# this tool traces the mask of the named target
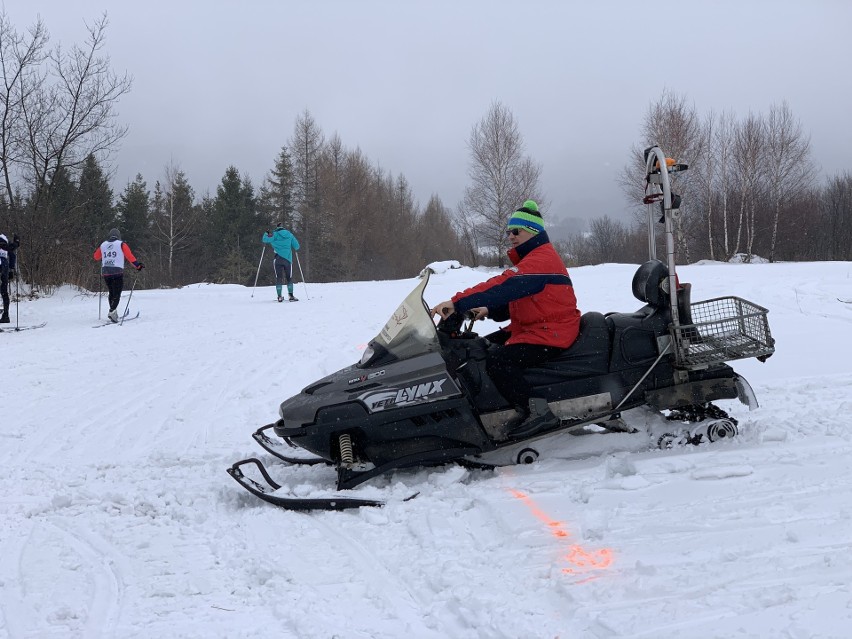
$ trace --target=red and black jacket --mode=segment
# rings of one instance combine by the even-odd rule
[[[507,253],[514,266],[482,283],[458,293],[451,298],[457,311],[462,313],[475,307],[488,307],[490,318],[496,321],[511,319],[510,325],[502,329],[512,333],[506,344],[520,343],[535,344],[566,348],[574,342],[578,334],[581,314],[577,308],[572,283],[564,263],[550,242],[546,232],[542,232]]]

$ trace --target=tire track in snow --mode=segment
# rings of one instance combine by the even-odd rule
[[[27,601],[24,579],[23,557],[25,549],[32,539],[35,524],[31,523],[28,527],[26,534],[11,538],[0,546],[0,555],[3,559],[0,564],[0,590],[4,594],[0,599],[0,611],[5,619],[6,627],[9,631],[8,637],[23,637],[27,631],[25,625],[28,619],[31,623],[36,617],[35,607]]]
[[[90,569],[94,583],[91,606],[87,620],[85,636],[115,636],[125,592],[125,582],[123,575],[128,571],[119,567],[124,561],[121,556],[111,544],[74,524],[67,524],[56,518],[52,518],[50,524],[68,540],[73,550],[86,560],[86,566]]]
[[[326,518],[310,517],[311,523],[324,534],[324,539],[332,539],[336,549],[344,549],[346,557],[356,567],[356,574],[364,575],[369,581],[370,585],[379,589],[384,601],[392,604],[393,609],[399,611],[398,618],[404,620],[413,618],[420,619],[429,618],[440,623],[440,628],[433,631],[435,637],[446,637],[457,636],[459,629],[458,624],[450,624],[447,620],[436,618],[429,610],[431,602],[424,601],[420,594],[405,581],[389,569],[381,559],[381,554],[377,552],[355,537],[353,530],[349,529],[345,535],[340,531],[339,527],[331,525]],[[432,634],[422,634],[425,629],[421,626],[418,630],[419,637],[426,638]]]

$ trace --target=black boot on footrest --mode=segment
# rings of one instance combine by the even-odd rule
[[[559,420],[550,410],[547,401],[542,398],[530,398],[529,403],[529,415],[520,425],[515,428],[510,430],[509,435],[510,439],[521,439],[558,426]]]

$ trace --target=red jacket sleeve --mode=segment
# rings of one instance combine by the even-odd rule
[[[133,254],[130,248],[127,243],[122,243],[122,251],[126,259],[132,263],[136,262],[137,260]]]
[[[102,254],[100,246],[95,250],[93,257],[94,260],[98,260],[98,261],[102,259]]]

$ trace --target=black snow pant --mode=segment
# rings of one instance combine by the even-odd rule
[[[528,409],[532,388],[524,378],[523,373],[526,368],[542,363],[561,353],[565,349],[550,346],[520,343],[500,346],[488,350],[486,361],[486,370],[497,389],[514,407],[525,413]],[[504,336],[504,340],[508,338],[508,332],[501,331]],[[500,341],[494,339],[489,335],[490,341]]]
[[[282,257],[276,253],[273,264],[276,278],[276,286],[280,287],[286,283],[289,292],[292,296],[293,291],[292,278],[292,265],[290,261]]]
[[[8,316],[10,303],[9,292],[9,265],[4,263],[0,269],[0,296],[2,296],[3,308],[3,314]]]
[[[107,275],[103,277],[106,286],[108,291],[109,310],[112,311],[117,309],[119,305],[121,296],[123,289],[123,274],[119,274],[115,275]]]

